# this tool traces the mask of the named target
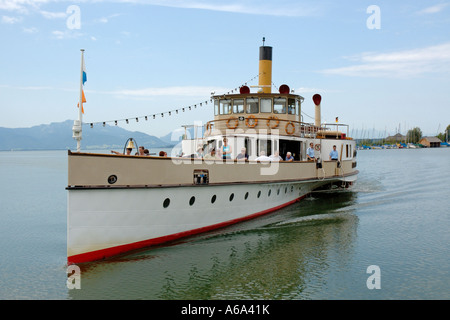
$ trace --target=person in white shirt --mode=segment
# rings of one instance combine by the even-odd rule
[[[307,152],[307,158],[308,160],[313,161],[315,160],[314,147],[314,145],[311,141],[310,146],[311,147],[307,148],[306,154]]]
[[[254,160],[259,161],[270,161],[271,159],[267,156],[266,155],[265,151],[260,151],[260,153],[259,157],[258,157]]]

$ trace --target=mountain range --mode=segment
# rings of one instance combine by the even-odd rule
[[[65,120],[67,121],[40,125],[27,128],[10,128],[0,127],[0,150],[76,150],[76,142],[72,136],[72,132],[73,120]],[[107,125],[103,126],[95,126],[91,129],[84,123],[82,137],[82,149],[114,149],[121,151],[128,138],[133,138],[139,145],[143,145],[147,148],[168,148],[173,146],[177,142],[170,141],[170,134],[160,138],[136,131],[129,131],[120,127]]]

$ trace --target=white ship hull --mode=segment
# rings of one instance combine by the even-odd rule
[[[180,238],[223,227],[280,209],[297,201],[321,185],[331,181],[329,179],[319,181],[259,184],[156,188],[133,188],[68,190],[68,263],[76,263],[97,260],[135,249],[163,243]]]

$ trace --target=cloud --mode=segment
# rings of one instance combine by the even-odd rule
[[[33,34],[38,32],[38,29],[35,27],[28,28],[24,27],[23,30],[23,32],[29,34]]]
[[[365,77],[379,77],[402,78],[417,76],[428,73],[450,72],[450,43],[443,44],[416,49],[387,53],[364,53],[351,57],[346,58],[360,63],[345,67],[322,70],[321,72],[325,74],[350,76]]]
[[[433,14],[438,13],[444,10],[449,4],[450,3],[442,3],[432,6],[428,7],[418,12],[420,14]]]
[[[22,21],[22,17],[14,17],[6,16],[2,16],[1,22],[5,24],[13,24],[18,23]]]
[[[70,39],[77,38],[83,35],[83,34],[75,30],[72,30],[68,29],[63,31],[58,30],[52,31],[52,33],[50,34],[54,35],[52,36],[59,40],[66,39]]]
[[[65,18],[67,17],[67,13],[65,12],[52,12],[41,10],[39,11],[42,16],[47,19],[56,19]]]
[[[169,7],[191,9],[198,9],[205,10],[226,12],[246,14],[281,16],[288,16],[295,17],[315,15],[319,12],[319,7],[316,5],[310,5],[300,4],[296,1],[272,1],[248,0],[234,1],[236,2],[221,0],[216,1],[206,0],[132,0],[118,0],[121,2]]]

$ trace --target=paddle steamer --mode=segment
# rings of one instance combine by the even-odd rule
[[[272,92],[272,47],[263,45],[259,49],[259,84],[255,90],[243,85],[238,93],[211,96],[214,102],[214,119],[206,124],[203,136],[199,138],[182,140],[183,156],[160,157],[89,153],[68,151],[67,259],[69,264],[99,260],[132,250],[159,244],[226,226],[273,212],[298,201],[314,190],[326,186],[350,187],[357,179],[355,140],[348,137],[348,125],[338,123],[323,125],[320,117],[321,97],[317,93],[313,97],[315,108],[315,123],[302,122],[301,109],[304,98],[292,92],[287,85],[280,86],[278,92]],[[79,141],[81,132],[80,122],[74,121],[74,137]],[[312,142],[314,150],[314,159],[310,160],[306,152]],[[329,155],[335,145],[338,155],[337,160],[330,160]],[[203,156],[213,148],[221,157],[209,157]],[[244,147],[247,159],[235,159]],[[226,138],[225,150],[230,154],[220,155],[222,149]],[[292,161],[285,161],[288,152],[293,156]],[[198,155],[199,149],[203,149],[204,154]],[[283,160],[273,157],[277,153]]]

